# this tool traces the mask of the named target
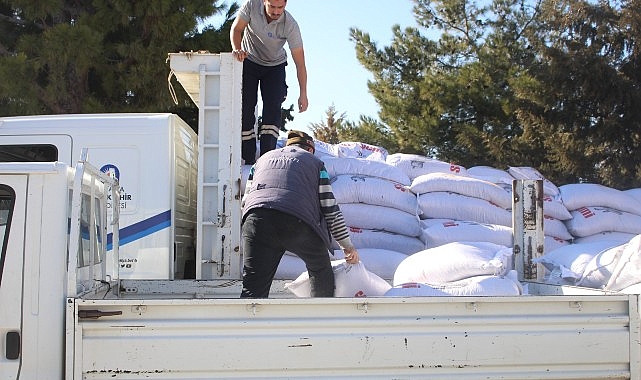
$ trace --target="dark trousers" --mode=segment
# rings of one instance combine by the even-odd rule
[[[287,94],[285,63],[277,66],[263,66],[246,59],[243,64],[242,83],[242,157],[246,164],[254,164],[256,156],[256,136],[254,132],[254,125],[256,120],[255,111],[258,99],[258,87],[260,89],[263,108],[260,135],[260,155],[275,149],[279,132],[282,126],[281,108]]]
[[[273,278],[276,272],[281,259],[286,250],[297,255],[305,262],[309,276],[312,297],[334,297],[334,275],[329,254],[323,241],[306,223],[291,215],[272,209],[259,208],[250,211],[243,222],[242,229],[243,249],[244,257],[242,298],[268,298]]]

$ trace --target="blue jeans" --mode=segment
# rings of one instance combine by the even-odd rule
[[[260,131],[260,155],[275,149],[279,132],[282,127],[282,121],[281,108],[287,94],[285,63],[275,66],[263,66],[246,59],[243,64],[242,83],[242,157],[246,164],[254,164],[256,155],[256,136],[254,132],[254,125],[256,121],[255,109],[258,101],[258,88],[260,88],[262,103],[262,125]]]
[[[309,276],[312,297],[334,297],[334,275],[328,250],[323,241],[306,223],[291,215],[274,209],[257,208],[250,211],[245,218],[242,227],[243,250],[244,257],[242,298],[268,298],[272,281],[282,257],[286,250],[297,255],[305,262]]]

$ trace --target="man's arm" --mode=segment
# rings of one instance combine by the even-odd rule
[[[319,195],[321,210],[327,222],[330,233],[338,243],[345,255],[346,262],[352,264],[357,264],[360,260],[358,252],[352,242],[340,208],[334,196],[331,185],[329,181],[329,175],[324,167],[320,172]]]
[[[241,43],[244,31],[248,24],[248,22],[241,18],[242,17],[237,16],[234,21],[230,30],[230,38],[232,51],[233,55],[237,60],[241,62],[247,57],[247,53],[241,49]]]
[[[296,67],[297,75],[299,86],[299,95],[298,104],[299,112],[303,112],[307,110],[308,106],[307,89],[307,73],[305,61],[304,50],[302,46],[291,50],[291,55]]]

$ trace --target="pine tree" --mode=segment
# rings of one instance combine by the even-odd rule
[[[523,125],[532,129],[536,128],[548,154],[546,172],[563,182],[593,182],[624,189],[641,186],[641,48],[638,40],[641,35],[641,5],[638,0],[620,3],[563,0],[546,2],[542,8],[542,27],[528,38],[539,54],[536,64],[532,66],[531,72],[539,84],[537,91],[523,91],[523,98],[530,107],[523,107],[520,114]]]
[[[351,30],[352,39],[356,42],[357,56],[362,64],[372,72],[375,80],[368,85],[381,108],[380,118],[396,134],[401,151],[428,155],[465,165],[486,165],[505,166],[515,154],[503,143],[522,133],[514,112],[515,97],[509,82],[524,73],[524,65],[531,57],[524,45],[523,31],[535,16],[535,10],[520,1],[498,1],[481,7],[464,0],[423,1],[416,0],[414,10],[418,25],[427,30],[441,32],[437,41],[426,38],[415,28],[406,28],[404,32],[395,26],[392,46],[379,50],[370,40],[368,35],[356,29]]]
[[[315,138],[324,142],[332,144],[340,143],[340,140],[338,132],[342,125],[346,122],[345,117],[345,113],[338,114],[334,105],[331,105],[326,112],[326,120],[319,123],[311,123],[309,126]]]
[[[465,0],[415,0],[414,12],[419,28],[393,28],[394,37],[390,46],[379,49],[367,34],[357,29],[350,30],[358,60],[375,78],[367,85],[382,110],[379,115],[396,140],[400,151],[426,155],[466,166],[487,165],[499,168],[510,166],[533,166],[557,184],[586,181],[622,188],[641,186],[641,127],[639,47],[641,5],[638,0],[623,0],[616,4],[578,0],[499,0],[478,3]],[[437,34],[437,38],[424,37],[422,30]]]
[[[167,80],[169,71],[166,61],[168,53],[193,50],[193,40],[210,41],[209,30],[199,33],[197,29],[198,22],[224,9],[214,1],[154,0],[118,1],[96,0],[89,2],[50,0],[19,0],[0,3],[0,78],[0,115],[18,115],[48,113],[140,112],[166,112],[175,108],[168,90]],[[229,46],[228,34],[217,32],[218,43],[214,48]],[[191,108],[186,102],[177,107]],[[202,46],[197,50],[207,50],[209,46]]]
[[[315,138],[327,143],[334,144],[347,141],[358,142],[364,142],[382,147],[389,151],[395,152],[398,151],[398,145],[393,132],[386,126],[382,123],[372,118],[361,115],[360,119],[357,123],[347,120],[347,116],[344,112],[339,114],[334,105],[331,105],[326,112],[326,120],[319,123],[311,123],[310,127]]]

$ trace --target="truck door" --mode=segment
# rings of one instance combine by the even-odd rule
[[[5,175],[0,180],[0,340],[0,379],[18,379],[20,375],[21,353],[21,319],[22,301],[23,255],[24,231],[27,178],[25,175]]]

